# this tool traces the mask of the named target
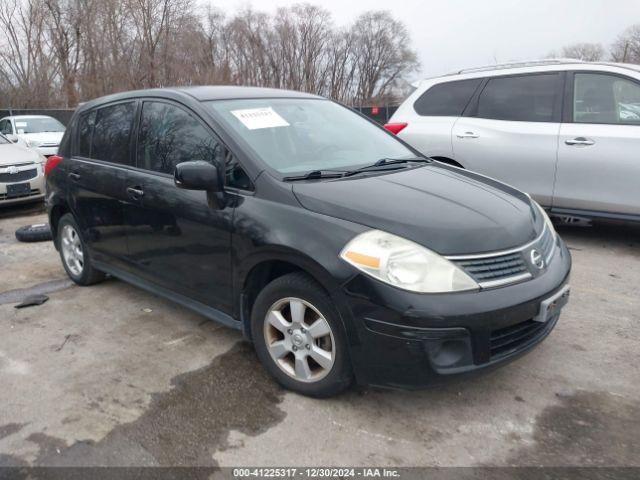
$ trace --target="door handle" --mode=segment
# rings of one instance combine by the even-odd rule
[[[588,139],[584,137],[577,137],[573,139],[564,140],[566,145],[575,146],[590,146],[595,144],[595,141]]]
[[[68,174],[68,176],[71,180],[75,181],[79,181],[81,179],[81,175],[77,173],[73,172],[72,172]]]
[[[141,187],[137,186],[133,187],[128,187],[126,190],[128,194],[132,199],[137,200],[138,200],[144,196],[144,192]]]
[[[462,134],[457,134],[457,137],[461,139],[466,138],[478,138],[479,136],[473,132],[466,132]]]

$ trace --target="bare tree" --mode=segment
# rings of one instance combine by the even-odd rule
[[[278,9],[273,15],[247,7],[228,17],[212,7],[196,8],[195,0],[3,0],[0,4],[0,39],[6,47],[0,52],[0,92],[11,106],[74,106],[80,101],[124,90],[170,85],[219,84],[251,85],[295,89],[329,96],[343,102],[366,101],[388,97],[399,80],[414,70],[418,65],[406,29],[387,12],[370,12],[362,15],[351,26],[337,29],[328,11],[320,6],[304,3]]]
[[[611,48],[611,59],[616,62],[640,64],[640,24],[636,24],[625,30],[615,41]]]
[[[52,53],[55,57],[62,84],[62,89],[66,98],[66,107],[75,106],[78,102],[76,83],[80,62],[80,40],[84,30],[83,14],[91,0],[44,0],[48,38],[50,43]]]
[[[586,61],[602,61],[605,57],[605,50],[601,44],[597,43],[576,43],[574,44],[568,45],[562,48],[561,52],[561,56],[565,58],[571,58]]]
[[[38,103],[44,106],[50,105],[54,101],[52,85],[56,72],[55,64],[51,60],[45,45],[45,11],[42,4],[39,0],[31,0],[19,2],[9,0],[0,3],[0,37],[3,47],[0,51],[0,77],[9,86],[8,90],[9,103],[19,107],[26,107]]]
[[[418,63],[415,53],[409,48],[410,42],[409,35],[404,25],[393,18],[388,11],[365,12],[358,18],[353,27],[353,39],[356,50],[356,57],[358,80],[355,101],[363,102],[384,95],[391,84],[399,77],[417,69]]]

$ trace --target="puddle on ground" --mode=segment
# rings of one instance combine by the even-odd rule
[[[108,435],[98,442],[80,441],[68,446],[63,440],[41,433],[33,434],[27,439],[39,445],[40,451],[34,465],[59,466],[83,465],[98,466],[118,465],[123,466],[145,466],[150,465],[173,466],[217,466],[212,454],[226,446],[228,434],[233,429],[252,436],[262,433],[283,420],[286,414],[278,407],[285,393],[268,375],[261,366],[249,344],[243,342],[236,345],[229,352],[217,357],[208,367],[173,378],[171,391],[154,395],[147,411],[134,422],[117,426]]]
[[[0,426],[0,439],[2,439],[11,435],[19,431],[23,428],[25,424],[14,423],[10,423],[5,425]]]
[[[508,460],[508,465],[579,466],[589,467],[600,466],[640,466],[640,403],[606,392],[579,391],[571,394],[557,394],[559,403],[546,408],[537,416],[533,437],[534,443],[514,451]]]

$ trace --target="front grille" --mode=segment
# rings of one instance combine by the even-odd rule
[[[527,266],[520,252],[498,256],[454,261],[460,266],[479,284],[497,281],[528,273]]]
[[[492,359],[507,355],[516,351],[543,335],[546,331],[552,327],[556,319],[551,319],[545,323],[535,321],[530,319],[530,320],[492,331],[490,338],[490,354]]]
[[[545,226],[543,232],[536,240],[520,248],[508,251],[474,255],[451,256],[447,258],[459,266],[483,288],[490,288],[526,280],[533,278],[532,267],[534,272],[538,272],[538,268],[533,268],[529,263],[529,257],[534,249],[541,253],[547,265],[551,259],[556,245],[554,232]]]
[[[21,198],[25,198],[38,195],[41,194],[41,191],[37,189],[33,189],[27,194],[18,196],[14,196],[9,199],[12,200]],[[8,199],[7,194],[2,193],[4,194],[0,194],[0,201]]]
[[[33,168],[35,169],[23,170],[13,174],[6,172],[0,173],[0,183],[14,183],[23,182],[31,179],[37,177],[37,168]]]

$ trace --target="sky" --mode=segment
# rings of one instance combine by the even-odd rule
[[[640,0],[424,0],[306,0],[310,3],[320,5],[331,12],[337,25],[348,25],[362,12],[368,10],[388,10],[406,25],[411,35],[413,47],[418,55],[422,67],[411,80],[448,73],[459,69],[512,61],[544,58],[550,51],[558,50],[565,45],[578,42],[598,42],[607,48],[625,28],[634,23],[640,23]],[[287,6],[301,2],[297,0],[250,1],[243,0],[211,0],[212,4],[229,14],[248,4],[256,9],[270,12],[281,6]]]

